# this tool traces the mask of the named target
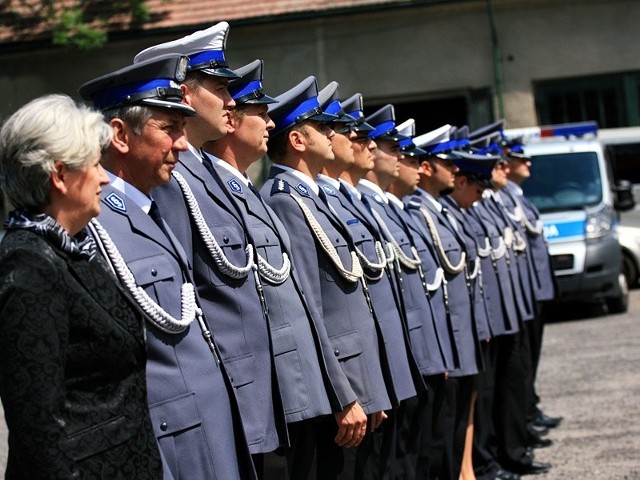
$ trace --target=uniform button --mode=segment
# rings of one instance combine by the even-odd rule
[[[152,276],[155,277],[156,277],[158,273],[156,269],[154,268],[152,268],[151,273]]]
[[[336,357],[340,355],[340,353],[339,349],[334,349],[334,354]]]
[[[229,237],[225,236],[223,236],[223,242],[226,244],[230,243],[229,242]]]
[[[165,422],[167,421],[162,421],[160,425],[160,428],[162,431],[166,431],[168,427],[167,423]]]

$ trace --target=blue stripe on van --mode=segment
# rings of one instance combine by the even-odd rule
[[[559,222],[544,222],[544,232],[545,236],[550,242],[569,239],[570,238],[576,239],[585,237],[585,220],[573,220],[575,221]]]

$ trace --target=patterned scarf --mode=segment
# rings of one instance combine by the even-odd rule
[[[66,230],[53,218],[44,213],[34,213],[21,210],[15,210],[10,212],[5,223],[5,229],[21,229],[28,230],[40,235],[65,252],[74,257],[83,258],[89,260],[93,259],[96,253],[96,245],[93,238],[88,233],[86,229],[81,230],[76,236],[70,236]]]

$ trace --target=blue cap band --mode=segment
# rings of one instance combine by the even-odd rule
[[[364,113],[360,110],[355,110],[351,112],[345,112],[349,115],[357,119],[363,118],[364,117]]]
[[[97,109],[103,110],[115,105],[121,104],[129,97],[137,94],[154,90],[158,88],[176,88],[169,79],[154,79],[154,80],[135,83],[130,84],[115,88],[102,91],[93,98],[94,104]]]
[[[340,100],[335,100],[329,104],[324,110],[325,113],[331,113],[329,114],[339,115],[344,113],[340,104]]]
[[[389,133],[395,130],[395,125],[394,121],[390,120],[385,122],[384,122],[375,127],[373,131],[369,133],[369,137],[373,139]]]
[[[237,91],[233,89],[233,86],[230,86],[229,89],[231,96],[235,99],[239,98],[257,91],[262,91],[262,85],[260,80],[255,80],[241,86],[241,88]]]
[[[212,62],[215,64],[219,64],[222,66],[227,66],[223,50],[206,50],[189,56],[190,59],[188,68],[191,69],[204,66]]]
[[[294,124],[298,121],[298,118],[306,114],[313,112],[313,115],[322,113],[316,96],[314,96],[305,100],[292,111],[287,115],[283,117],[281,122],[278,122],[286,128],[287,127]]]

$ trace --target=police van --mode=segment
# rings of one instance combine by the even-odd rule
[[[631,183],[622,181],[614,183],[612,169],[598,135],[596,122],[581,123],[505,130],[504,134],[507,139],[520,138],[524,145],[524,153],[531,158],[531,177],[522,184],[524,193],[536,206],[540,212],[558,286],[556,301],[605,301],[610,313],[621,313],[628,309],[628,284],[621,270],[622,258],[617,229],[619,212],[633,208],[634,203]]]

